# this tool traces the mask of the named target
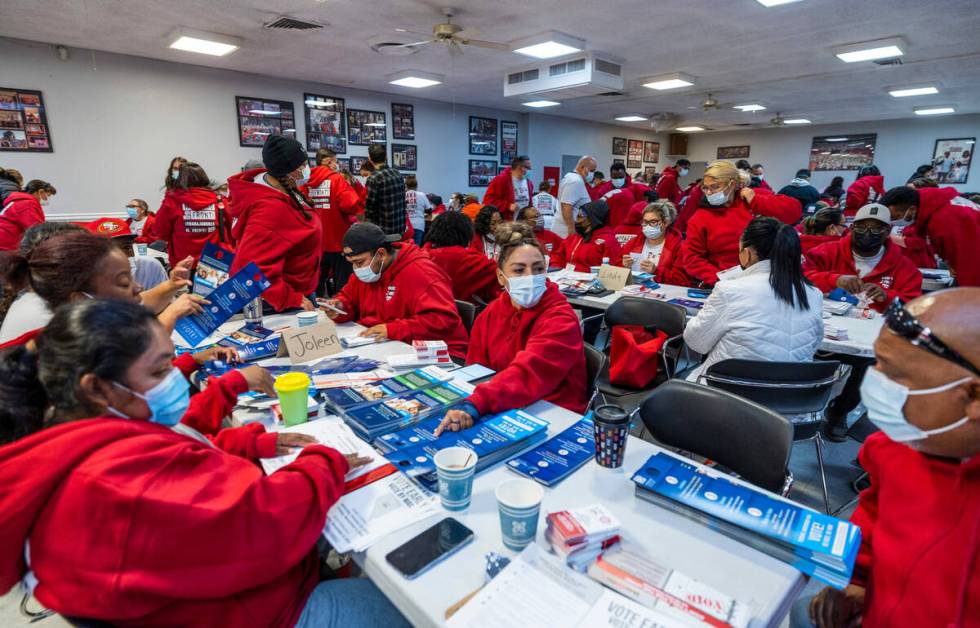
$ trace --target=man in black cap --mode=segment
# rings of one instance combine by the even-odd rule
[[[386,233],[400,236],[406,231],[406,188],[404,179],[400,173],[386,164],[387,154],[386,144],[372,144],[368,150],[368,157],[375,170],[368,178],[365,184],[367,189],[364,216],[366,220],[379,226]]]
[[[613,231],[607,226],[609,207],[605,201],[600,200],[586,203],[579,208],[579,214],[575,221],[575,232],[564,240],[559,250],[554,253],[551,260],[551,266],[574,266],[574,270],[580,272],[590,272],[591,268],[600,266],[605,259],[618,265],[623,257],[621,249]]]

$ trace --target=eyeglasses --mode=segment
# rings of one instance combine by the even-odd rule
[[[890,231],[890,227],[886,226],[878,227],[873,227],[861,226],[859,227],[852,227],[852,231],[857,234],[871,233],[877,235],[881,235],[886,233]]]
[[[643,220],[640,226],[663,226],[665,223],[665,221],[661,219],[655,219],[653,220]]]
[[[888,307],[885,312],[885,323],[891,332],[908,340],[914,345],[921,347],[939,357],[952,362],[970,371],[976,375],[980,375],[980,370],[957,352],[949,347],[942,341],[934,335],[930,328],[926,327],[905,308],[900,299],[896,298]]]

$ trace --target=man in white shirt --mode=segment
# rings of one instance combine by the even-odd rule
[[[597,163],[592,156],[583,156],[578,162],[574,171],[567,173],[560,182],[558,199],[560,204],[560,211],[555,217],[553,231],[563,237],[567,237],[572,231],[581,206],[591,201],[587,185],[592,182]]]
[[[406,193],[406,212],[408,216],[414,232],[413,238],[417,246],[421,246],[424,238],[426,225],[425,219],[426,213],[432,211],[432,206],[427,197],[426,194],[417,190],[418,184],[417,179],[415,175],[409,175],[405,177]]]

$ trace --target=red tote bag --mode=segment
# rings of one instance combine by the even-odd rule
[[[642,389],[656,378],[661,353],[663,346],[669,337],[665,332],[658,330],[650,331],[642,326],[618,325],[613,327],[610,355],[610,383],[623,388]]]

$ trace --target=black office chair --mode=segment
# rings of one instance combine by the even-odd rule
[[[792,445],[792,426],[786,418],[758,404],[727,392],[675,378],[651,392],[639,407],[639,414],[647,430],[660,443],[711,459],[729,469],[748,482],[775,493],[785,495],[792,484],[792,478],[787,469]]]
[[[591,401],[597,393],[596,388],[596,383],[599,375],[602,371],[606,361],[606,355],[588,343],[584,343],[586,370],[586,375],[587,397],[589,398],[591,407]]]
[[[477,309],[475,305],[466,301],[462,301],[457,299],[455,303],[459,314],[468,335],[471,331],[477,314]]]
[[[714,388],[719,388],[748,399],[787,417],[798,417],[805,415],[804,420],[793,422],[793,441],[814,440],[826,513],[831,513],[823,455],[823,443],[820,433],[825,421],[824,412],[830,401],[834,384],[847,376],[849,368],[836,361],[792,362],[775,362],[740,359],[728,359],[713,364],[700,376],[699,380]]]

